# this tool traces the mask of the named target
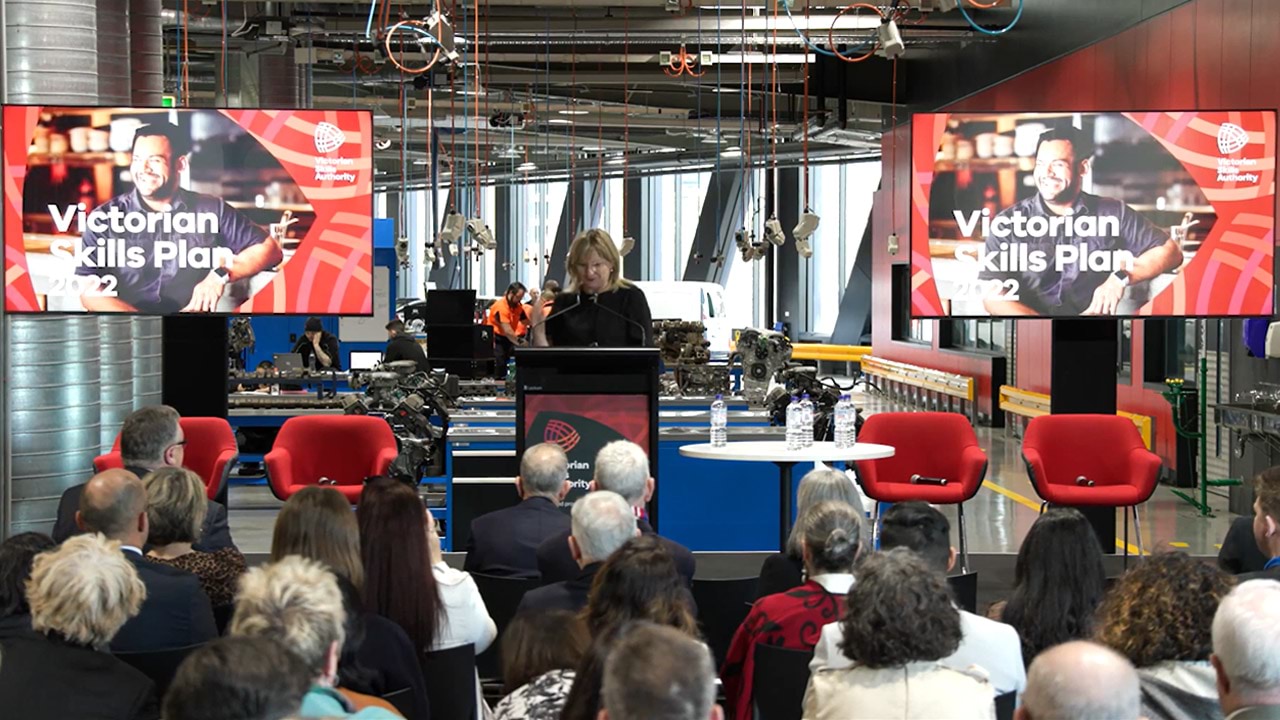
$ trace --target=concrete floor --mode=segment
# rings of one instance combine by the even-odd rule
[[[1004,430],[979,427],[978,437],[990,460],[987,479],[977,496],[965,506],[970,554],[1014,554],[1037,516],[1040,502],[1026,474],[1018,440]],[[1209,494],[1214,516],[1206,519],[1194,508],[1177,497],[1165,486],[1159,486],[1149,502],[1139,509],[1146,552],[1164,549],[1180,549],[1195,555],[1215,555],[1233,517],[1227,510],[1227,498]],[[229,523],[236,542],[248,556],[269,553],[273,522],[281,504],[264,485],[233,484],[229,491]],[[886,402],[875,397],[854,398],[867,414],[889,409]],[[956,528],[955,507],[946,507],[945,511]],[[1124,515],[1117,512],[1116,532],[1122,532]],[[1123,543],[1118,537],[1117,549],[1122,551]]]

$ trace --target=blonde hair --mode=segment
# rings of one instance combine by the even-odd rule
[[[278,514],[273,530],[270,558],[273,563],[293,554],[321,562],[336,574],[348,580],[358,589],[363,589],[364,573],[357,519],[349,501],[338,491],[330,487],[307,486],[291,496]]]
[[[622,259],[617,246],[611,236],[605,230],[594,228],[582,232],[577,235],[570,246],[566,261],[568,272],[568,290],[575,291],[579,284],[578,274],[580,266],[585,263],[587,254],[593,252],[612,266],[609,281],[604,291],[612,291],[631,284],[622,277]]]
[[[55,632],[74,642],[97,648],[105,647],[127,621],[138,613],[146,596],[146,590],[134,567],[124,555],[119,542],[106,539],[102,534],[87,534],[69,538],[58,549],[39,554],[34,558],[31,576],[26,586],[34,630],[44,633]]]
[[[166,466],[149,472],[142,480],[147,496],[147,512],[150,529],[148,541],[151,545],[162,546],[177,542],[195,542],[199,537],[208,506],[205,485],[196,473],[181,467]]]
[[[346,617],[342,595],[335,576],[319,562],[296,556],[290,556],[272,564],[251,569],[242,577],[234,615],[229,627],[229,634],[234,636],[267,637],[279,641],[299,656],[317,677],[326,671],[326,659],[331,646],[335,643],[340,646],[344,643]]]

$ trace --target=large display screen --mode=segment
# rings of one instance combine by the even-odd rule
[[[372,314],[372,116],[368,111],[232,109],[222,110],[9,106],[3,107],[5,309],[13,313],[219,313],[364,315]]]
[[[628,440],[648,450],[650,446],[650,415],[649,398],[645,395],[541,394],[529,392],[525,396],[525,448],[544,442],[557,443],[565,452],[568,459],[568,472],[572,490],[563,502],[567,507],[585,492],[594,476],[594,463],[597,452],[605,445],[616,440]]]
[[[1276,113],[1271,110],[1197,112],[1035,113],[916,114],[912,126],[911,314],[915,317],[1031,316],[1266,316],[1272,314],[1276,163]]]

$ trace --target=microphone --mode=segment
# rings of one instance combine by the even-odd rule
[[[913,484],[923,484],[945,486],[948,482],[946,478],[925,477],[918,474],[913,474],[910,478],[910,482]]]
[[[559,317],[572,311],[582,305],[582,293],[575,293],[575,301],[572,305],[556,310],[549,315],[538,322],[530,325],[530,331],[535,328],[543,326],[551,319]]]
[[[651,329],[647,329],[638,321],[599,303],[599,295],[594,293],[588,296],[593,304],[600,309],[608,313],[624,320],[640,330],[641,347],[646,347],[646,340],[648,339]]]
[[[1095,487],[1095,482],[1086,478],[1084,475],[1076,477],[1076,483],[1078,486],[1091,487]]]

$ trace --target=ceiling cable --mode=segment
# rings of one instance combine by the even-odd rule
[[[876,6],[865,2],[856,2],[842,8],[832,20],[832,24],[828,31],[828,40],[831,48],[836,57],[844,62],[853,63],[865,61],[874,54],[879,45],[878,38],[870,43],[871,47],[865,54],[858,56],[846,56],[840,52],[834,40],[835,26],[841,16],[850,11],[865,8],[871,10],[879,17],[882,23],[885,19],[884,13]],[[858,13],[854,12],[855,18]]]

